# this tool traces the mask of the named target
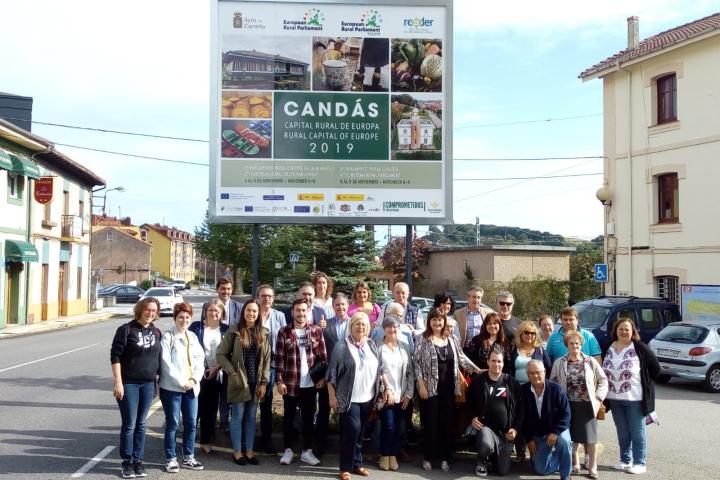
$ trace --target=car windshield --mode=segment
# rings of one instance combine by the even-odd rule
[[[669,325],[655,336],[656,341],[657,340],[669,342],[689,344],[697,344],[703,342],[707,336],[709,331],[707,328],[693,325]]]
[[[174,294],[170,289],[162,288],[152,288],[145,293],[146,296],[173,296]]]
[[[575,305],[574,308],[578,311],[579,319],[579,325],[585,329],[592,329],[597,328],[603,325],[610,309],[609,307],[591,305],[587,304],[588,305]]]

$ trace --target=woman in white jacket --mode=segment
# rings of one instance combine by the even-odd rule
[[[608,391],[608,380],[602,368],[594,358],[584,354],[581,350],[583,342],[583,338],[577,330],[566,332],[564,342],[568,349],[567,355],[558,358],[553,365],[550,378],[561,385],[567,391],[571,413],[570,435],[573,442],[572,460],[574,474],[579,474],[580,466],[578,455],[580,443],[584,444],[587,460],[588,475],[592,479],[598,479],[597,464],[597,414]]]
[[[182,467],[194,470],[202,470],[204,466],[194,458],[194,451],[200,383],[204,373],[204,350],[196,335],[188,329],[192,316],[192,306],[185,302],[175,305],[173,313],[175,325],[163,334],[161,342],[162,347],[161,368],[159,380],[160,396],[166,419],[164,442],[166,461],[165,470],[170,473],[178,473],[180,466],[177,461],[176,448],[176,437],[181,413],[183,418],[183,454]]]

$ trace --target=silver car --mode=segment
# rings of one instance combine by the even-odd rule
[[[671,323],[656,335],[649,345],[657,357],[661,367],[661,374],[657,381],[665,384],[671,377],[675,377],[702,382],[704,389],[713,393],[720,393],[720,320],[689,321]]]

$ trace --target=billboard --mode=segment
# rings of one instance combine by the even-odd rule
[[[720,320],[720,285],[703,285],[683,284],[681,287],[681,312],[683,320],[707,320],[716,321]]]
[[[210,218],[215,223],[290,223],[439,224],[452,222],[452,108],[451,44],[452,0],[406,2],[391,0],[369,3],[217,0],[213,2],[211,37],[210,172]]]

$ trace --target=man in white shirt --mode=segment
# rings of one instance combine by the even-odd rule
[[[468,305],[455,311],[453,315],[457,323],[460,337],[461,346],[465,346],[472,338],[480,333],[483,322],[486,315],[494,311],[482,303],[482,299],[484,292],[483,288],[479,286],[472,286],[469,290],[467,294]]]

